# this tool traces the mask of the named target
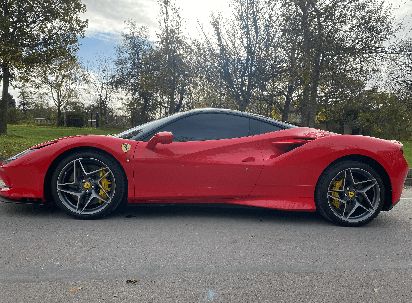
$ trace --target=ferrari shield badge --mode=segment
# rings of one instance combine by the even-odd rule
[[[122,150],[126,153],[130,150],[131,146],[131,145],[127,143],[123,143],[122,146]]]

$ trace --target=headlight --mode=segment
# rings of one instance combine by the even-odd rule
[[[13,161],[19,158],[32,152],[36,150],[37,149],[28,149],[30,150],[26,150],[11,157],[7,159],[2,162],[4,166],[5,165],[8,164]]]

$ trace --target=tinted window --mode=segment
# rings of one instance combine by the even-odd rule
[[[162,131],[169,131],[173,133],[174,137],[174,141],[180,142],[224,139],[242,137],[248,136],[249,126],[249,118],[228,114],[196,114],[183,118],[164,127],[156,131],[156,133]]]
[[[153,129],[155,129],[161,125],[166,123],[170,120],[172,120],[181,115],[184,114],[183,111],[182,113],[178,113],[171,116],[149,122],[135,127],[125,131],[115,136],[119,138],[126,139],[136,140],[137,137],[143,132],[149,132]]]
[[[275,125],[258,120],[254,119],[250,119],[250,130],[249,134],[250,136],[262,134],[280,130],[281,128]]]

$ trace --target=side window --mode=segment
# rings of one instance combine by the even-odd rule
[[[280,130],[281,128],[275,125],[268,123],[255,119],[250,119],[250,130],[249,134],[250,136],[262,134]]]
[[[242,137],[248,136],[249,126],[249,118],[228,114],[222,114],[198,114],[183,118],[162,128],[155,132],[165,131],[169,131],[173,133],[174,137],[174,141],[180,142],[191,141],[214,140]]]

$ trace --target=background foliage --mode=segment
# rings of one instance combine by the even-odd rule
[[[39,49],[39,60],[43,64],[23,64],[22,54],[17,55],[17,43],[5,47],[16,52],[12,60],[2,51],[2,62],[15,72],[21,64],[31,72],[14,75],[13,84],[21,92],[17,102],[1,102],[8,105],[7,120],[13,123],[32,122],[34,118],[42,118],[51,125],[67,125],[72,122],[71,115],[83,116],[83,125],[90,125],[90,120],[99,120],[99,127],[129,127],[178,112],[200,107],[220,107],[252,112],[305,126],[321,128],[341,133],[361,134],[390,139],[411,140],[412,122],[412,41],[396,38],[403,25],[395,22],[392,8],[385,5],[384,0],[231,0],[232,14],[223,16],[216,12],[211,17],[212,33],[202,31],[199,39],[189,39],[183,30],[185,22],[173,0],[158,0],[159,12],[159,30],[155,38],[149,36],[147,28],[137,26],[133,20],[125,20],[125,29],[114,58],[98,58],[86,68],[74,56],[78,47],[74,34],[83,34],[86,23],[78,18],[77,13],[85,9],[78,0],[61,0],[62,5],[72,3],[73,7],[62,6],[60,12],[71,33],[66,40],[59,36],[57,48],[49,48],[49,56]],[[25,41],[39,41],[34,36],[40,28],[27,30]],[[38,2],[38,11],[45,10],[51,2],[44,0]],[[61,19],[51,13],[47,20],[53,24]],[[20,1],[4,0],[14,10]],[[77,17],[67,19],[70,12]],[[36,53],[33,48],[30,59]]]

